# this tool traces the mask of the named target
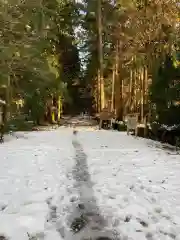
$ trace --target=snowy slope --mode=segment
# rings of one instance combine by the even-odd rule
[[[141,240],[146,239],[150,240],[157,239],[180,239],[180,183],[179,179],[180,165],[180,155],[169,154],[155,146],[152,141],[128,136],[124,133],[100,130],[93,130],[93,128],[79,128],[77,135],[73,135],[73,129],[63,127],[57,130],[45,132],[35,132],[27,134],[25,138],[14,139],[0,146],[0,234],[15,240],[39,239],[50,240],[62,239],[69,240],[78,240],[90,237],[95,238],[99,236],[109,236],[109,238]],[[77,225],[77,218],[83,220]]]

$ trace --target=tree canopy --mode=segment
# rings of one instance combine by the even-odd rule
[[[5,98],[10,105],[19,95],[27,103],[39,110],[34,112],[44,112],[44,107],[49,96],[60,96],[63,100],[65,111],[79,111],[86,108],[96,111],[100,111],[104,104],[108,105],[112,111],[116,111],[118,118],[122,119],[129,112],[139,112],[142,120],[147,112],[158,111],[162,108],[167,112],[174,103],[178,109],[179,93],[179,63],[178,59],[179,41],[179,6],[178,1],[136,0],[105,0],[91,1],[83,0],[79,1],[65,0],[39,0],[35,1],[23,0],[1,0],[0,9],[0,76],[1,96]]]

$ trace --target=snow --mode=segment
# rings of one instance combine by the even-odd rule
[[[1,105],[5,105],[6,103],[4,100],[0,99],[0,103]]]
[[[9,239],[30,240],[54,240],[59,239],[72,240],[88,239],[88,237],[94,239],[100,236],[104,236],[115,239],[147,240],[162,239],[180,239],[180,183],[179,179],[180,165],[180,155],[160,149],[154,141],[128,136],[124,133],[113,131],[98,130],[94,127],[78,127],[77,135],[73,135],[73,128],[62,127],[57,130],[27,133],[17,133],[18,139],[12,135],[4,144],[0,145],[0,234]],[[84,217],[82,222],[77,225],[76,218],[80,218]]]

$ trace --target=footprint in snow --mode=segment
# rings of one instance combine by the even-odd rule
[[[8,238],[4,237],[6,236],[0,235],[0,240],[8,240]]]
[[[3,204],[4,205],[0,206],[0,211],[4,211],[7,207],[7,205]],[[0,240],[1,240],[1,239],[0,238]]]
[[[161,214],[163,210],[162,209],[160,206],[158,206],[154,208],[154,211],[159,214]]]
[[[77,135],[78,131],[74,129],[73,131],[73,135]]]
[[[80,231],[85,227],[87,223],[87,218],[86,220],[85,216],[81,215],[79,218],[75,218],[71,225],[71,229],[74,233],[78,233]]]

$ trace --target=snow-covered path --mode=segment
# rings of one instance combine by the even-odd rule
[[[35,132],[27,134],[25,139],[12,140],[0,146],[0,235],[6,236],[10,239],[27,240],[47,240],[66,239],[64,240],[95,238],[102,236],[109,236],[109,238],[141,240],[167,239],[180,239],[180,183],[179,179],[180,165],[180,155],[170,154],[156,147],[153,141],[142,139],[136,139],[123,133],[100,130],[93,130],[93,128],[79,128],[77,135],[73,135],[73,129],[63,127],[57,130],[44,132]]]

